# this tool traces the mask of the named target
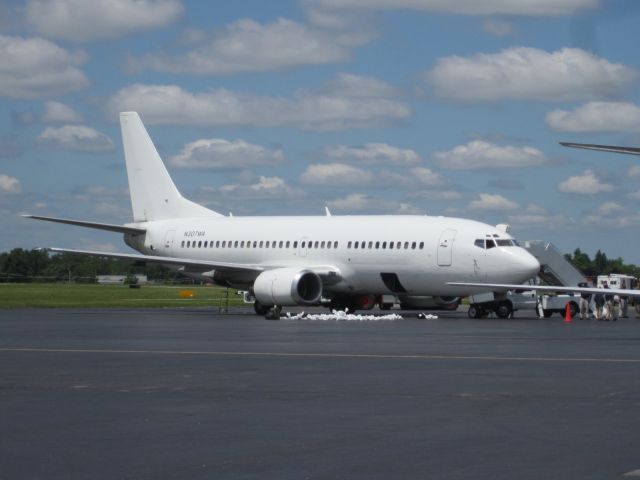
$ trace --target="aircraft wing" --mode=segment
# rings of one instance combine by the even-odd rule
[[[477,283],[455,282],[447,282],[447,285],[455,286],[474,287],[484,288],[488,291],[504,291],[511,290],[526,291],[533,290],[542,292],[561,293],[574,293],[578,294],[583,293],[617,295],[640,297],[640,290],[624,289],[608,289],[589,287],[565,286],[522,285],[502,284]]]
[[[608,145],[588,144],[577,143],[563,142],[559,142],[562,146],[575,148],[579,148],[600,151],[605,151],[609,152],[627,154],[636,155],[640,155],[640,148],[631,147],[613,146]]]
[[[81,250],[50,247],[43,249],[54,253],[67,253],[91,256],[112,258],[130,261],[137,261],[189,267],[203,272],[211,270],[242,272],[254,272],[257,274],[267,269],[265,266],[233,263],[171,257],[147,255]]]
[[[203,272],[214,270],[223,272],[250,273],[258,274],[264,271],[282,267],[282,265],[266,265],[234,263],[193,259],[135,254],[106,252],[49,247],[44,250],[56,253],[67,253],[91,256],[113,258],[128,261],[146,262],[187,267],[192,271],[199,271]],[[336,283],[342,279],[341,273],[336,267],[329,265],[317,265],[304,268],[312,271],[321,277],[324,285],[328,285]]]

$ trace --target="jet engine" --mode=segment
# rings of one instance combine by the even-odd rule
[[[319,305],[322,294],[322,280],[317,274],[310,270],[291,268],[279,268],[263,272],[256,278],[253,288],[253,293],[257,301],[264,305]]]

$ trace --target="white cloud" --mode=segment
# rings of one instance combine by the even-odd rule
[[[640,165],[633,165],[628,168],[627,173],[627,177],[629,178],[636,179],[640,178]]]
[[[41,117],[41,121],[45,123],[82,123],[83,120],[81,115],[80,115],[67,105],[56,101],[47,101],[45,104],[45,111]]]
[[[601,215],[607,215],[624,210],[624,209],[621,205],[617,203],[612,201],[608,201],[599,206],[596,212]]]
[[[512,24],[508,22],[502,20],[492,19],[485,19],[482,23],[482,27],[485,32],[495,36],[503,37],[504,36],[512,35],[514,31]]]
[[[177,20],[184,10],[179,0],[103,0],[97,1],[75,0],[30,0],[26,7],[26,20],[31,27],[44,36],[80,42],[121,37],[121,36],[147,29],[163,27]]]
[[[620,102],[594,102],[584,104],[572,111],[558,109],[546,114],[546,123],[552,128],[557,131],[584,133],[585,132],[640,132],[640,107],[632,103]]]
[[[372,214],[386,213],[411,215],[418,214],[424,214],[424,211],[410,204],[382,198],[373,197],[369,195],[361,193],[352,193],[345,197],[331,200],[327,202],[327,206],[333,211],[348,213],[374,213]]]
[[[330,163],[326,164],[310,164],[300,177],[301,182],[309,184],[332,186],[356,186],[366,184],[371,184],[374,180],[374,176],[371,172],[345,164],[337,163]]]
[[[467,208],[471,210],[482,211],[500,211],[517,209],[520,206],[515,202],[510,200],[499,194],[495,194],[479,193],[479,198],[470,202]]]
[[[540,150],[530,147],[501,146],[480,140],[474,140],[465,145],[460,145],[448,151],[433,152],[431,159],[436,165],[446,168],[457,170],[463,170],[493,168],[519,168],[545,164],[549,160]]]
[[[87,56],[82,52],[72,53],[47,40],[40,38],[25,38],[0,35],[0,96],[18,99],[32,99],[52,96],[85,88],[89,83],[82,71],[76,66],[85,62]]]
[[[415,167],[410,170],[413,179],[414,179],[424,186],[435,187],[441,187],[445,186],[447,182],[443,178],[442,176],[434,172],[430,169],[425,167]]]
[[[581,175],[573,176],[562,182],[558,186],[558,188],[561,192],[585,195],[590,195],[612,191],[615,188],[611,185],[600,181],[592,170],[587,170]]]
[[[407,165],[420,163],[420,156],[414,151],[410,149],[402,149],[383,143],[369,143],[361,147],[352,147],[341,145],[327,147],[324,152],[326,157],[333,161],[356,161],[364,164]]]
[[[468,102],[479,101],[494,101],[508,99],[563,101],[594,98],[613,95],[630,86],[638,77],[638,72],[631,68],[621,64],[612,63],[583,50],[575,48],[566,48],[550,53],[539,49],[524,47],[512,47],[495,54],[477,54],[470,57],[452,56],[439,59],[433,69],[425,73],[425,79],[433,85],[438,96],[449,99]]]
[[[563,15],[570,14],[583,9],[593,9],[599,5],[599,0],[487,0],[483,1],[473,0],[459,0],[455,1],[445,0],[320,0],[314,4],[327,9],[368,9],[372,10],[395,9],[407,9],[446,13],[452,13],[472,15],[493,15],[497,14],[514,15]]]
[[[201,139],[196,141],[185,144],[181,152],[170,158],[171,164],[178,167],[192,168],[237,169],[248,167],[274,165],[283,163],[285,159],[281,149],[271,150],[259,145],[250,144],[243,140],[230,141],[222,139]]]
[[[138,59],[131,59],[130,64],[132,68],[148,68],[175,73],[220,74],[230,74],[248,72],[273,71],[303,65],[315,65],[347,61],[350,57],[352,48],[368,42],[373,36],[358,29],[347,29],[342,31],[327,30],[281,18],[269,24],[261,24],[251,19],[241,19],[228,26],[208,40],[192,36],[199,44],[193,50],[174,54],[150,54]]]
[[[231,184],[216,188],[207,187],[203,189],[208,194],[213,193],[225,198],[247,200],[274,200],[294,198],[299,198],[305,196],[305,192],[303,190],[290,186],[282,178],[275,176],[260,176],[257,182],[250,184]]]
[[[0,174],[0,193],[14,194],[21,193],[22,190],[20,182],[17,178],[9,176],[4,174]]]
[[[148,124],[170,124],[208,126],[292,126],[312,130],[334,130],[350,128],[368,127],[407,118],[411,112],[405,104],[392,98],[379,96],[370,92],[366,95],[358,95],[334,89],[331,84],[318,91],[298,91],[290,98],[263,96],[237,93],[224,89],[218,89],[203,93],[192,93],[174,85],[153,85],[135,84],[122,89],[109,99],[107,109],[114,118],[118,112],[134,110],[140,112]],[[353,85],[359,82],[366,94],[367,88],[371,89],[371,78],[340,74],[337,81],[346,80]]]
[[[79,125],[67,125],[60,127],[48,127],[38,136],[38,142],[48,145],[68,150],[76,151],[95,152],[103,152],[113,150],[114,144],[110,138],[90,127]]]

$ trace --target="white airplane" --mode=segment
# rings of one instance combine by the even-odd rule
[[[452,286],[448,282],[522,283],[539,273],[540,266],[536,258],[518,245],[506,230],[475,221],[455,218],[410,215],[396,216],[322,216],[274,216],[252,217],[224,216],[184,198],[177,190],[137,112],[123,112],[120,119],[134,222],[118,225],[30,215],[25,217],[123,233],[125,243],[141,254],[131,254],[52,248],[47,250],[137,261],[154,262],[171,266],[186,274],[208,278],[217,284],[250,291],[256,297],[255,312],[277,318],[282,306],[329,304],[330,308],[354,310],[373,306],[378,296],[388,294],[411,296],[459,297],[487,290],[473,287]]]

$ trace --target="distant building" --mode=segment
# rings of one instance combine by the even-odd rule
[[[127,276],[125,275],[97,275],[97,283],[106,285],[123,284]],[[144,284],[148,283],[148,279],[146,275],[142,274],[136,274],[132,276],[137,277],[137,284]]]

